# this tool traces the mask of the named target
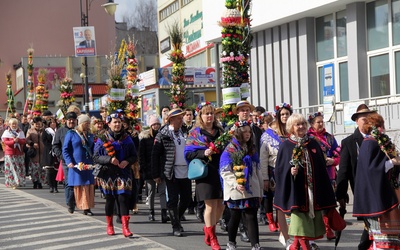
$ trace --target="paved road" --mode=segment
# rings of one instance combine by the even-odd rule
[[[0,249],[183,249],[199,250],[204,249],[211,249],[203,243],[202,223],[198,223],[194,215],[186,215],[187,221],[183,222],[185,230],[185,237],[178,238],[171,235],[171,225],[160,223],[160,213],[156,211],[156,222],[147,221],[147,209],[145,204],[139,204],[139,213],[131,216],[130,229],[135,235],[129,239],[122,236],[120,224],[115,224],[117,236],[107,236],[104,209],[105,200],[100,198],[97,191],[95,201],[94,216],[85,216],[78,210],[72,215],[67,212],[65,204],[63,189],[59,186],[60,193],[50,194],[48,189],[34,190],[28,180],[28,186],[14,190],[4,187],[4,177],[0,175]],[[345,216],[349,224],[343,233],[338,249],[357,249],[357,243],[363,225],[351,217],[351,207],[348,206],[349,213]],[[269,233],[268,226],[260,224],[260,244],[265,249],[283,249],[282,245],[277,242],[278,233]],[[334,242],[324,239],[316,241],[321,249],[334,249]],[[217,232],[220,244],[224,248],[228,240],[227,233],[217,228]],[[238,249],[251,249],[250,244],[241,242],[238,236]]]

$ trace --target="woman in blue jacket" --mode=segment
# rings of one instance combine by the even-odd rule
[[[92,157],[93,157],[94,138],[93,134],[89,133],[90,129],[90,118],[86,115],[80,115],[78,118],[78,125],[76,129],[71,129],[66,134],[62,150],[64,160],[69,169],[68,174],[68,185],[74,187],[74,191],[76,206],[79,209],[83,210],[83,215],[93,215],[90,209],[94,207],[94,177],[92,173],[91,167],[93,163]],[[73,213],[73,209],[69,212]],[[71,208],[70,203],[69,206]]]

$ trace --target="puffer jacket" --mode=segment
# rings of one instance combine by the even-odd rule
[[[143,130],[139,135],[139,158],[140,170],[145,180],[149,180],[153,179],[152,172],[151,161],[152,157],[152,153],[155,137],[151,135],[150,131],[152,130],[150,129],[146,130]]]
[[[151,162],[152,176],[154,179],[159,178],[166,178],[169,180],[173,180],[173,168],[175,160],[175,146],[172,133],[169,129],[169,124],[165,124],[165,125],[161,127],[158,133],[155,138],[154,144],[151,156]]]

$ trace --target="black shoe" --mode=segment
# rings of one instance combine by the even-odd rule
[[[153,214],[149,214],[148,218],[150,222],[151,221],[155,221],[155,218]]]
[[[84,210],[83,213],[84,215],[93,216],[94,215],[90,209],[86,209],[88,210]]]
[[[58,189],[56,188],[54,191],[54,193],[59,193]]]
[[[184,215],[182,215],[180,219],[180,221],[186,221],[186,219]]]
[[[195,214],[194,208],[189,208],[188,210],[188,214]]]
[[[68,212],[72,214],[74,213],[74,207],[68,207]]]
[[[122,221],[120,216],[117,216],[116,221],[118,224],[122,224]]]
[[[49,192],[52,193],[54,192],[54,189],[52,188],[51,187]]]
[[[170,219],[167,214],[167,210],[166,209],[162,209],[161,212],[161,219],[162,223],[168,223],[166,222],[170,221]]]
[[[204,215],[203,211],[202,211],[199,209],[197,209],[196,213],[196,217],[198,221],[198,222],[203,223],[204,223]]]

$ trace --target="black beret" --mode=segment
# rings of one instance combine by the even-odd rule
[[[66,119],[68,120],[69,119],[77,119],[77,114],[74,112],[68,112],[66,115]]]

